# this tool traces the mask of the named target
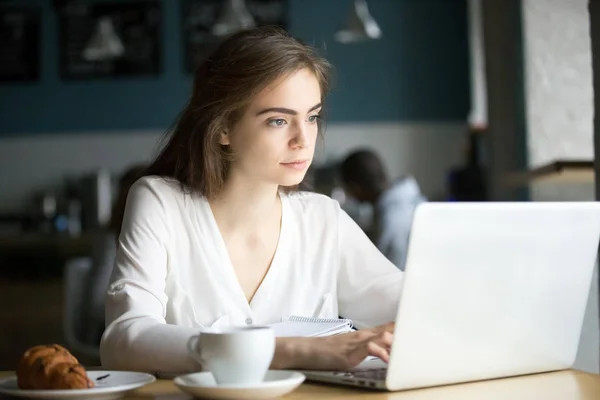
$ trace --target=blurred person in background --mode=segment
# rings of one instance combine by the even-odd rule
[[[340,172],[342,183],[346,192],[360,202],[369,203],[373,208],[373,220],[369,232],[369,236],[382,253],[400,269],[404,269],[409,238],[414,212],[417,206],[428,200],[423,195],[416,180],[411,176],[405,176],[393,182],[389,182],[383,163],[377,154],[370,150],[363,149],[352,152],[344,159],[340,166]]]

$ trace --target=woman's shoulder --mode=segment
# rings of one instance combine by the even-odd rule
[[[128,202],[136,203],[139,206],[156,210],[160,209],[173,211],[177,208],[186,208],[193,203],[192,198],[192,193],[181,185],[180,182],[174,179],[160,176],[151,175],[145,176],[139,179],[131,186],[128,196]]]
[[[158,231],[163,231],[170,226],[178,226],[188,220],[195,207],[195,199],[190,192],[183,187],[177,180],[158,176],[145,176],[140,178],[131,186],[127,198],[127,205],[123,223],[125,227],[132,221],[145,224]],[[172,231],[178,234],[185,231],[179,228]]]
[[[140,188],[147,188],[153,190],[153,191],[164,192],[180,191],[182,188],[178,181],[172,178],[159,176],[155,175],[148,175],[140,178],[132,185],[130,190],[144,190]]]
[[[164,177],[154,175],[150,175],[139,178],[131,187],[129,192],[131,193],[144,196],[150,196],[162,199],[177,197],[182,197],[190,194],[187,192],[178,181],[172,178]]]

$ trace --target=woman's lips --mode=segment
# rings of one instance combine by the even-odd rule
[[[299,170],[305,169],[308,163],[308,161],[306,160],[298,160],[300,161],[295,161],[283,163],[280,164],[286,167],[294,169]]]

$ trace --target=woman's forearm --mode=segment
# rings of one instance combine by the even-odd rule
[[[276,338],[275,354],[270,368],[277,369],[322,370],[343,370],[355,367],[369,356],[376,356],[387,362],[393,340],[394,322],[374,328],[336,335],[321,337]]]
[[[111,324],[105,332],[100,348],[102,366],[109,369],[126,370],[155,373],[182,373],[200,370],[200,365],[188,354],[187,342],[192,335],[197,334],[196,329],[161,323],[151,318],[140,318],[134,320]]]
[[[306,369],[308,364],[307,361],[310,357],[310,344],[311,338],[283,337],[285,338],[276,338],[276,344],[274,356],[271,365],[271,369]]]

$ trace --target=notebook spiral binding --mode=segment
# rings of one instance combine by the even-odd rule
[[[302,317],[300,316],[291,316],[287,319],[290,321],[302,322],[311,323],[335,323],[344,324],[351,328],[354,326],[352,320],[348,319],[323,318]]]

